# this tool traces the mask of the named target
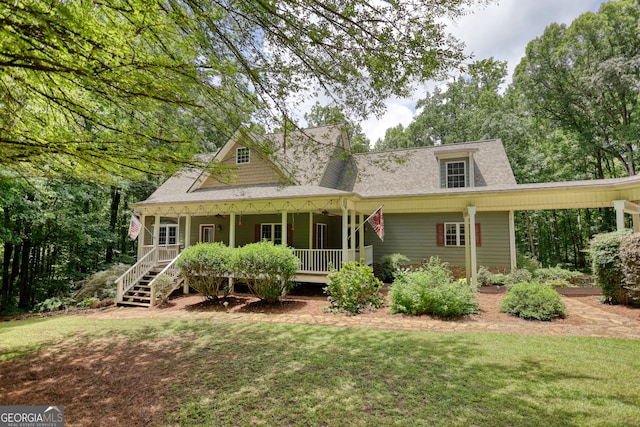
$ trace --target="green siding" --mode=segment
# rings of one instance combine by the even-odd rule
[[[451,247],[437,246],[436,235],[436,224],[448,222],[464,222],[462,213],[446,213],[444,214],[385,214],[385,242],[381,241],[368,225],[364,235],[366,245],[373,245],[374,253],[374,262],[380,263],[384,255],[395,253],[400,253],[410,258],[412,264],[418,264],[432,256],[436,256],[453,266],[465,266],[465,247]],[[481,231],[481,246],[477,246],[477,266],[510,267],[508,212],[481,212],[476,215],[476,223],[480,223]]]

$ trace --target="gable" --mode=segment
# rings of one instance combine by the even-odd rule
[[[275,167],[272,162],[264,158],[260,154],[257,150],[239,141],[230,144],[225,151],[222,158],[217,158],[221,165],[229,168],[229,175],[224,177],[212,176],[205,176],[203,181],[197,188],[202,189],[223,187],[231,185],[245,185],[274,184],[283,183],[285,180]],[[244,160],[248,157],[248,161],[238,163],[239,148],[240,150],[240,160]],[[245,152],[249,156],[244,156]]]

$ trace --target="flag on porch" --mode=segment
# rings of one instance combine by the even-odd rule
[[[131,240],[135,240],[140,232],[142,227],[142,223],[140,221],[136,216],[132,214],[131,216],[130,225],[129,229],[128,236]]]
[[[381,205],[367,220],[380,239],[384,242],[384,219]]]

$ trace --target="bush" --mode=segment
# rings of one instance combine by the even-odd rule
[[[155,284],[157,300],[157,304],[159,305],[163,304],[167,301],[175,286],[175,282],[169,275],[165,273],[155,278],[153,282]]]
[[[533,279],[533,274],[527,269],[523,268],[521,269],[517,269],[503,276],[503,284],[507,286],[512,286],[518,283],[530,281]]]
[[[100,300],[107,299],[114,299],[116,295],[116,286],[115,281],[130,268],[130,265],[120,264],[116,264],[108,269],[95,273],[78,283],[79,288],[73,295],[76,300],[83,300],[87,298],[96,298]]]
[[[292,281],[298,269],[299,262],[290,248],[267,241],[252,243],[237,249],[233,258],[233,270],[237,277],[243,279],[252,294],[262,300],[270,303],[277,302],[280,296],[285,296],[296,283]]]
[[[397,273],[401,271],[410,262],[409,258],[403,255],[398,253],[382,256],[382,280],[385,282],[392,282],[394,279]]]
[[[60,310],[68,308],[76,305],[76,301],[71,298],[61,297],[53,297],[45,300],[39,303],[34,306],[34,311],[39,312],[51,312]]]
[[[566,307],[562,301],[560,294],[548,286],[537,282],[522,282],[512,286],[502,301],[501,306],[501,311],[512,314],[524,319],[543,320],[552,320],[553,318],[566,316]]]
[[[379,291],[384,284],[375,277],[373,271],[370,267],[357,262],[348,262],[343,264],[342,269],[338,271],[332,268],[331,273],[327,276],[328,283],[324,290],[328,297],[331,306],[330,310],[336,312],[345,312],[349,314],[357,314],[369,309],[375,309],[380,307],[384,303]]]
[[[561,282],[571,282],[578,278],[582,277],[583,275],[581,272],[569,270],[563,268],[559,266],[554,267],[544,268],[539,268],[533,271],[533,278],[537,281],[544,282],[548,281]]]
[[[596,284],[602,288],[603,302],[613,304],[617,304],[624,300],[624,293],[622,287],[624,280],[624,275],[620,255],[620,247],[623,238],[630,233],[627,231],[619,231],[615,232],[600,234],[593,237],[590,246],[590,253],[592,261],[592,269]]]
[[[480,266],[477,273],[477,279],[478,285],[483,286],[490,286],[496,283],[495,280],[494,275],[488,268],[484,266]]]
[[[640,286],[640,233],[634,233],[624,237],[621,242],[620,247],[620,257],[625,283],[630,286]]]
[[[85,308],[92,308],[95,304],[99,302],[100,301],[96,298],[85,298],[77,304],[78,307]]]
[[[445,263],[440,263],[437,258],[432,258],[426,268],[413,272],[399,274],[389,291],[390,301],[390,312],[395,313],[402,313],[414,315],[429,314],[444,317],[456,317],[479,312],[479,306],[477,301],[475,288],[464,281],[452,283],[453,278]]]
[[[228,293],[228,278],[233,268],[232,259],[234,250],[219,242],[214,243],[203,243],[192,246],[186,249],[181,253],[176,265],[180,270],[180,276],[186,279],[191,287],[208,299],[217,299],[221,293],[225,297]]]

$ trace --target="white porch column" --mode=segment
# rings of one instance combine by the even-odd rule
[[[309,211],[309,228],[308,243],[309,241],[308,249],[313,249],[314,245],[313,238],[314,232],[313,227],[314,229],[314,220],[313,222],[314,216],[313,211]]]
[[[509,220],[508,218],[509,226],[509,234],[510,256],[510,265],[511,271],[515,271],[517,268],[516,242],[515,235],[515,230],[514,211],[509,211]]]
[[[352,259],[349,260],[358,262],[360,260],[355,259],[356,239],[356,213],[353,209],[350,213],[350,246],[349,244],[350,252]]]
[[[616,215],[616,223],[617,231],[621,231],[625,229],[624,222],[625,201],[623,200],[615,200],[614,203],[613,201]]]
[[[476,222],[475,216],[476,216],[476,206],[467,206],[468,220],[468,233],[469,239],[468,243],[469,253],[469,259],[466,263],[470,265],[470,275],[468,271],[466,275],[471,277],[471,284],[476,287],[477,283],[477,265],[476,242],[476,232],[475,228]]]
[[[342,262],[344,263],[348,261],[348,209],[341,204],[342,212]],[[342,266],[338,267],[341,268]]]
[[[154,227],[153,234],[153,244],[154,248],[158,248],[159,244],[160,224],[160,215],[156,214],[155,217]],[[154,258],[157,263],[159,255],[159,254],[157,250],[156,250]]]
[[[359,242],[359,246],[360,258],[365,258],[364,249],[364,223],[363,225],[364,219],[364,214],[360,214],[359,217],[359,224],[358,232]]]
[[[287,235],[287,211],[282,211],[281,218],[282,237],[282,241],[281,244],[285,246],[287,245],[287,240],[288,242]]]
[[[184,242],[184,247],[187,248],[191,246],[190,240],[191,236],[191,222],[192,216],[189,212],[186,217],[185,219]]]
[[[139,219],[142,224],[142,229],[141,229],[138,237],[137,248],[137,260],[141,259],[143,255],[144,252],[144,248],[145,236],[147,232],[147,229],[145,224],[146,220],[145,215],[141,214],[139,218]]]
[[[231,248],[235,248],[236,242],[236,214],[233,212],[230,213],[229,226],[229,247]]]

